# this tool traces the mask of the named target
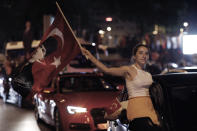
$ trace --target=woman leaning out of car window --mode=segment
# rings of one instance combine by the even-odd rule
[[[93,56],[89,51],[84,48],[81,48],[83,55],[84,55],[90,60],[102,71],[106,73],[111,75],[124,77],[125,79],[129,97],[127,111],[127,117],[130,122],[130,124],[129,128],[133,131],[139,131],[144,130],[149,131],[153,131],[161,130],[160,123],[158,119],[157,115],[152,103],[149,93],[149,88],[153,81],[152,78],[151,74],[146,71],[145,68],[147,63],[149,59],[149,49],[146,45],[140,44],[139,44],[134,47],[132,52],[133,54],[132,58],[134,62],[133,64],[125,66],[115,67],[111,67],[109,68],[102,63]]]

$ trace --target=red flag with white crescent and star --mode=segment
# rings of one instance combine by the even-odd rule
[[[32,72],[34,80],[34,83],[32,89],[35,91],[40,91],[49,84],[53,77],[59,73],[66,65],[80,53],[80,49],[79,44],[76,39],[69,25],[65,20],[59,9],[58,10],[54,21],[52,24],[44,34],[38,47],[32,56],[32,59],[36,60],[33,63],[32,68]]]
[[[111,103],[108,107],[108,108],[105,109],[106,113],[109,115],[110,115],[114,113],[120,109],[121,109],[121,105],[118,99],[116,97],[114,100],[113,99]]]

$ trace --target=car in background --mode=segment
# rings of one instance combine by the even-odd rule
[[[112,101],[120,94],[120,90],[116,90],[121,88],[123,83],[122,78],[109,76],[102,73],[85,73],[68,73],[59,75],[59,76],[51,81],[50,85],[41,92],[34,95],[35,113],[36,118],[38,122],[41,120],[48,124],[55,126],[55,130],[58,131],[62,130],[65,131],[80,131],[82,130],[91,131],[98,130],[96,131],[106,130],[107,126],[107,121],[104,117],[105,113],[105,109],[110,106]]]
[[[22,105],[22,96],[17,92],[13,89],[12,83],[12,79],[11,77],[7,78],[6,77],[6,76],[1,74],[0,77],[0,96],[3,100],[3,102],[17,105],[19,107],[23,106]]]
[[[33,83],[33,77],[31,71],[31,64],[25,64],[27,65],[23,67],[21,71],[21,68],[19,67],[15,68],[12,72],[12,74],[8,77],[4,76],[3,75],[1,79],[3,80],[2,88],[3,92],[3,100],[6,104],[7,103],[13,104],[19,107],[25,107],[30,108],[33,106],[32,101],[32,99],[29,99],[29,97],[31,94],[31,90]],[[1,87],[1,83],[0,86]],[[1,92],[1,88],[0,89]]]
[[[196,126],[197,120],[197,79],[196,81],[197,76],[197,72],[190,72],[186,73],[173,73],[165,74],[161,75],[161,74],[153,76],[154,82],[150,88],[150,95],[155,109],[159,117],[158,117],[160,122],[164,129],[164,131],[196,131],[197,129],[197,124]],[[114,120],[110,126],[112,130],[113,129],[117,131],[127,131],[128,125],[128,121],[126,121],[127,123],[122,122],[120,118],[122,117],[120,116],[119,115],[119,119],[115,120],[115,123]],[[123,118],[126,119],[128,118]]]
[[[2,63],[4,62],[1,62],[0,65],[0,98],[3,98],[4,96],[4,83],[5,75],[5,71]],[[0,56],[0,58],[1,58],[1,57]]]
[[[22,97],[19,93],[14,90],[12,84],[11,85],[12,78],[9,78],[8,81],[8,83],[5,83],[8,85],[4,85],[4,91],[6,87],[7,88],[10,88],[6,90],[8,90],[6,94],[6,92],[4,92],[3,100],[6,104],[7,103],[13,104],[19,107],[22,107]]]
[[[183,67],[171,68],[167,68],[162,71],[161,74],[174,73],[182,73],[193,72],[197,72],[197,67],[195,66],[186,66],[188,67]]]
[[[22,63],[13,69],[12,73],[10,76],[9,81],[4,79],[2,75],[1,79],[7,84],[3,86],[4,85],[0,83],[0,94],[3,98],[4,102],[11,103],[20,107],[24,107],[31,108],[33,107],[32,100],[33,95],[32,90],[33,81],[32,68],[32,63],[26,62],[27,63]],[[76,58],[71,61],[60,73],[77,72],[93,72],[97,71],[97,70],[94,65],[81,54],[80,54],[76,56]],[[6,50],[7,48],[7,53],[14,57],[15,56],[20,55],[20,53],[22,49],[21,42],[9,42],[11,43],[7,43]],[[92,54],[96,55],[96,48],[90,44],[83,44],[83,48],[84,47],[92,52]],[[34,41],[33,43],[35,48],[35,44],[37,46],[39,41]],[[6,87],[7,91],[7,93],[5,93],[5,87]],[[15,53],[17,54],[12,54]]]
[[[188,72],[197,72],[197,66],[187,66],[185,67],[179,67],[178,69],[187,71]]]
[[[4,85],[3,87],[4,76],[0,75],[0,97],[3,98],[4,96]]]

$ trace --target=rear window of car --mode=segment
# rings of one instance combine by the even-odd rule
[[[67,92],[76,92],[93,91],[117,91],[116,86],[116,85],[111,82],[109,82],[105,80],[104,79],[104,78],[96,76],[85,76],[83,77],[65,77],[61,78],[59,84],[60,88],[60,92],[64,93]]]

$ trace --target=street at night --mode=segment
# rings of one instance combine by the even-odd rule
[[[63,0],[0,0],[0,14],[1,18],[0,23],[0,131],[112,131],[197,131],[197,57],[197,2],[194,0],[133,0],[129,1],[117,0],[73,0],[69,1]]]
[[[28,109],[20,108],[14,105],[10,104],[8,104],[4,103],[2,99],[0,99],[0,131],[52,131],[50,127],[48,127],[44,123],[40,123],[38,125],[35,119],[34,114],[34,113],[33,109]]]

